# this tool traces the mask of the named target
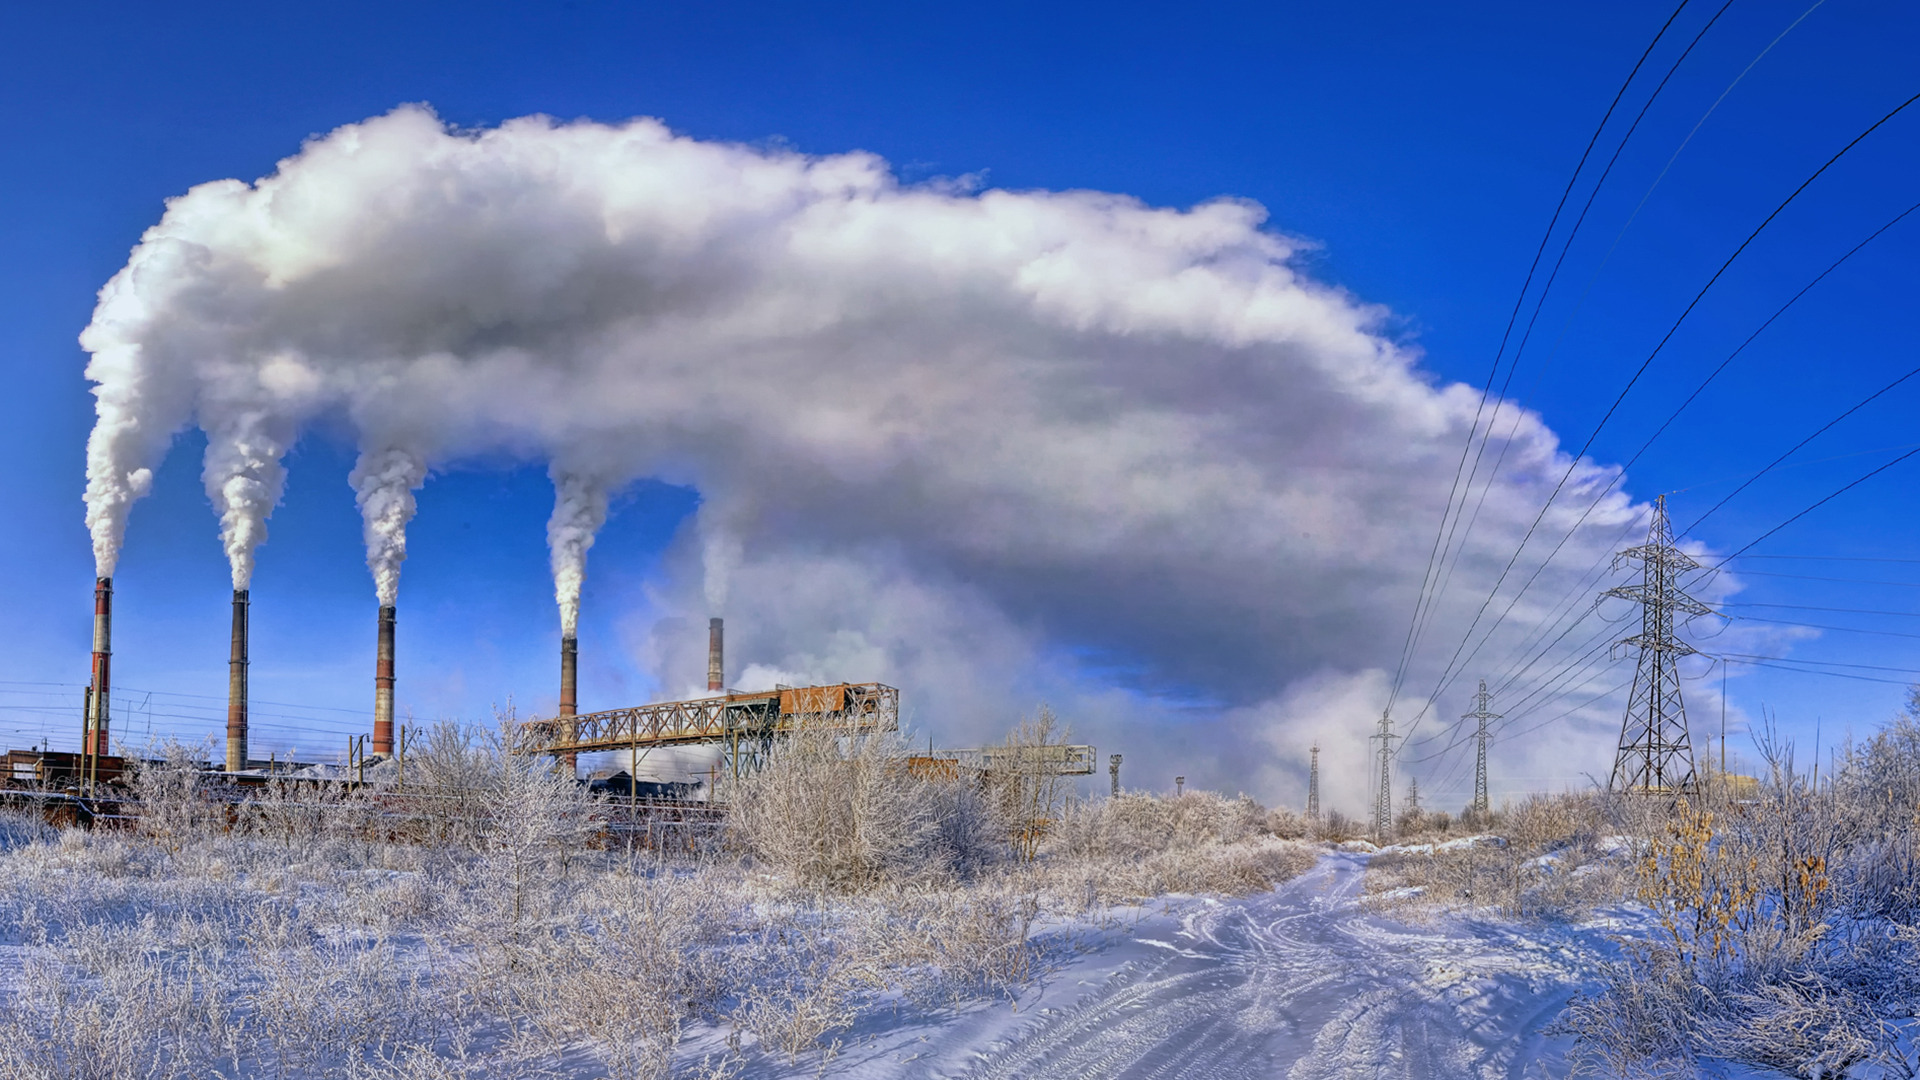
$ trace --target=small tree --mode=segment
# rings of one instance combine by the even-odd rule
[[[1045,834],[1059,819],[1072,784],[1062,772],[1070,729],[1059,722],[1051,709],[1043,704],[1033,718],[1023,718],[1008,736],[994,760],[990,780],[994,785],[1011,831],[1014,845],[1023,860],[1032,861]]]
[[[152,837],[171,855],[177,856],[190,844],[205,837],[215,824],[215,808],[207,798],[200,762],[209,751],[205,744],[192,748],[169,738],[157,748],[149,749],[145,759],[135,765],[132,786],[139,809],[140,830]]]

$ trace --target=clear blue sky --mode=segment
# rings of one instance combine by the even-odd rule
[[[1277,229],[1318,242],[1311,271],[1390,311],[1440,380],[1482,381],[1529,258],[1599,114],[1671,5],[1399,4],[644,5],[582,0],[547,4],[21,4],[0,19],[0,366],[0,442],[9,525],[0,536],[0,737],[17,746],[77,727],[92,572],[79,495],[91,408],[76,342],[100,287],[171,196],[209,178],[262,176],[310,135],[417,100],[459,125],[486,125],[529,112],[607,120],[650,114],[695,137],[880,153],[909,180],[980,172],[993,187],[1100,188],[1180,207],[1224,193],[1264,203]],[[1807,4],[1736,0],[1652,109],[1599,199],[1515,382],[1516,391],[1576,447],[1682,307],[1748,232],[1821,162],[1920,86],[1920,11],[1910,5],[1834,0],[1815,9],[1728,94],[1624,233],[1621,226],[1708,105]],[[1762,337],[1629,474],[1636,498],[1671,490],[1682,523],[1849,404],[1918,364],[1911,328],[1920,214],[1853,259]],[[424,491],[407,572],[402,700],[423,714],[473,714],[512,692],[534,701],[551,693],[551,596],[542,536],[551,490],[539,469],[482,466],[437,477]],[[1856,611],[1920,611],[1915,460],[1872,479],[1754,551],[1913,562],[1753,560],[1750,586],[1741,601],[1854,610],[1740,609],[1749,614],[1882,632],[1827,634],[1793,651],[1882,683],[1759,670],[1736,679],[1734,701],[1752,712],[1774,707],[1794,730],[1864,728],[1896,707],[1920,642],[1919,620]],[[372,629],[345,446],[317,434],[303,443],[256,582],[255,697],[310,707],[255,706],[263,743],[335,749],[365,709]],[[1598,461],[1625,461],[1698,380],[1814,274],[1920,196],[1920,114],[1885,127],[1800,197],[1711,294],[1593,446]],[[198,481],[198,444],[185,439],[138,510],[121,572],[116,669],[126,692],[167,691],[150,706],[155,727],[199,735],[220,706],[225,674],[226,568]],[[1715,516],[1698,538],[1732,550],[1920,438],[1918,378],[1847,421]],[[659,485],[627,494],[594,554],[586,636],[618,637],[613,619],[644,617],[648,569],[698,496]],[[587,704],[610,704],[650,692],[632,661],[605,650],[582,658]],[[1696,3],[1675,24],[1684,42],[1719,5]]]

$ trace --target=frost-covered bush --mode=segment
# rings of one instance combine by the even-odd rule
[[[871,887],[887,880],[953,873],[956,862],[973,860],[977,831],[968,821],[986,811],[969,805],[959,784],[933,784],[909,773],[901,740],[891,733],[866,736],[850,744],[832,731],[804,730],[778,744],[762,769],[729,785],[729,825],[740,842],[759,862],[805,887],[853,891]],[[942,832],[942,810],[955,812],[955,828]]]
[[[1763,739],[1759,784],[1705,790],[1696,806],[1684,800],[1669,809],[1638,857],[1635,893],[1659,918],[1659,935],[1632,951],[1616,966],[1604,991],[1576,1001],[1565,1017],[1585,1069],[1607,1074],[1689,1069],[1698,1057],[1733,1059],[1804,1076],[1837,1076],[1868,1062],[1911,1076],[1914,1064],[1896,1026],[1920,1008],[1920,930],[1915,920],[1912,836],[1920,797],[1920,729],[1910,711],[1871,740],[1838,756],[1838,772],[1819,785],[1796,767],[1791,746]]]
[[[1621,902],[1629,890],[1628,843],[1617,836],[1618,825],[1610,823],[1612,800],[1599,792],[1530,795],[1487,815],[1464,815],[1459,823],[1449,820],[1443,833],[1440,814],[1423,815],[1424,832],[1405,836],[1369,861],[1367,887],[1370,893],[1390,897],[1393,903],[1489,910],[1513,917],[1576,918],[1598,906]],[[1465,835],[1456,835],[1476,819],[1485,827]]]
[[[1245,795],[1231,798],[1213,792],[1199,791],[1171,797],[1141,792],[1125,792],[1109,799],[1076,803],[1064,816],[1054,848],[1072,856],[1110,858],[1142,856],[1210,844],[1232,844],[1252,839],[1264,831],[1269,812]]]
[[[1129,900],[1173,892],[1243,894],[1266,889],[1303,871],[1316,857],[1306,846],[1276,837],[1268,828],[1274,816],[1246,795],[1231,797],[1199,790],[1172,797],[1131,791],[1109,799],[1070,804],[1044,850],[1043,877],[1058,895],[1084,894],[1092,903]]]

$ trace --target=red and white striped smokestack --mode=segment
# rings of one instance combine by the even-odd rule
[[[248,768],[248,682],[249,590],[237,589],[233,592],[230,655],[229,705],[227,724],[226,769],[230,772],[239,772]]]
[[[723,620],[718,617],[710,618],[708,681],[708,691],[713,692],[723,691],[724,687],[723,626]]]
[[[91,680],[85,731],[83,735],[83,751],[102,757],[108,753],[110,728],[110,679],[112,583],[110,576],[96,579],[95,608]]]
[[[396,608],[392,605],[382,605],[379,609],[375,686],[375,710],[372,737],[372,753],[391,757],[394,744],[394,650]]]

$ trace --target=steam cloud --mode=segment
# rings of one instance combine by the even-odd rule
[[[321,416],[344,420],[361,442],[353,478],[380,600],[394,602],[414,493],[433,464],[502,452],[550,462],[558,496],[548,534],[563,624],[574,625],[586,554],[605,516],[610,479],[650,476],[699,489],[704,509],[667,562],[660,597],[684,618],[662,622],[646,653],[669,692],[703,669],[692,620],[750,591],[751,611],[729,621],[730,646],[759,670],[902,684],[945,738],[987,737],[1044,694],[1090,736],[1203,781],[1294,799],[1303,785],[1306,743],[1321,736],[1327,773],[1357,776],[1478,395],[1428,380],[1411,351],[1380,333],[1381,312],[1304,276],[1291,262],[1299,244],[1264,227],[1264,210],[1230,198],[1172,211],[1113,194],[904,186],[872,155],[809,156],[680,138],[652,119],[609,125],[524,118],[482,131],[450,129],[424,108],[406,107],[314,139],[259,182],[215,181],[175,199],[110,283],[84,336],[100,417],[88,446],[88,520],[102,574],[112,571],[127,520],[173,434],[195,421],[210,434],[205,474],[239,584],[282,488],[281,457],[298,433]],[[1535,415],[1505,412],[1512,442],[1433,624],[1462,627],[1568,460]],[[1608,496],[1486,650],[1507,657],[1639,512],[1620,494]],[[1540,736],[1503,766],[1605,769],[1612,716],[1596,711]],[[1562,531],[1614,472],[1583,462],[1546,528]],[[1437,676],[1437,657],[1414,670],[1411,685]]]
[[[581,592],[585,574],[586,556],[608,514],[608,495],[605,485],[595,478],[556,469],[551,475],[556,489],[556,503],[548,525],[548,539],[563,636],[574,636],[577,629]]]

